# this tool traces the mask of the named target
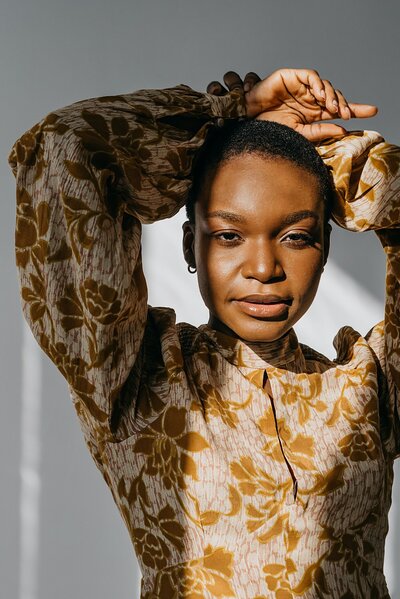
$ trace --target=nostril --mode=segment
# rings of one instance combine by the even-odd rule
[[[261,266],[257,267],[247,267],[243,269],[242,273],[245,279],[255,279],[262,283],[271,283],[285,280],[286,278],[285,271],[281,267],[267,268]]]
[[[267,248],[264,243],[262,247],[253,247],[247,255],[247,259],[243,265],[242,273],[245,278],[253,278],[258,280],[263,283],[281,280],[285,277],[284,269],[280,261],[274,252],[271,252],[270,243]]]

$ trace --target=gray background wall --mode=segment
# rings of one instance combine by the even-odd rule
[[[8,599],[137,598],[139,576],[130,542],[110,493],[87,453],[64,381],[44,354],[38,350],[21,316],[13,248],[15,208],[13,180],[5,159],[14,140],[50,110],[86,97],[132,91],[141,87],[167,87],[183,82],[199,90],[231,68],[243,74],[252,69],[264,76],[282,66],[314,67],[353,100],[376,103],[380,109],[379,116],[354,127],[377,129],[393,142],[400,143],[400,123],[397,112],[400,93],[398,29],[400,6],[396,0],[377,1],[272,0],[201,0],[154,0],[149,2],[130,0],[1,0],[0,11],[1,118],[0,125],[2,200],[0,207],[0,264],[1,270],[0,355],[1,400],[0,405],[0,596]],[[341,325],[350,324],[365,332],[382,317],[385,267],[382,249],[373,234],[357,236],[335,229],[330,263],[315,304],[296,329],[301,340],[332,356],[332,336]],[[145,231],[145,256],[152,304],[175,305],[179,319],[200,323],[206,319],[193,279],[188,276],[180,254],[180,226],[183,215]],[[400,577],[397,558],[400,548],[399,483],[396,479],[386,562],[386,569],[393,599],[400,599]]]

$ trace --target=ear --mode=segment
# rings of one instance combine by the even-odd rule
[[[196,266],[194,250],[195,229],[195,225],[189,221],[185,221],[182,226],[183,234],[183,238],[182,242],[183,252],[186,263],[190,266],[194,267]]]
[[[324,260],[323,265],[325,266],[326,263],[328,258],[330,247],[330,239],[332,228],[332,227],[329,223],[325,223],[324,228]]]

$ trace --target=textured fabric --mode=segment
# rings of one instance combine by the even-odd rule
[[[66,379],[88,448],[111,491],[127,527],[142,569],[142,599],[201,598],[286,599],[293,598],[372,599],[388,597],[383,571],[384,544],[391,493],[393,460],[400,452],[400,434],[398,410],[400,379],[400,249],[399,150],[373,132],[356,133],[318,147],[326,164],[332,167],[338,192],[333,217],[339,225],[353,231],[375,230],[387,254],[387,294],[385,318],[364,337],[350,327],[341,328],[334,340],[338,358],[332,361],[299,342],[293,329],[281,339],[269,344],[248,344],[207,327],[176,324],[173,309],[148,307],[140,253],[141,224],[172,216],[185,203],[193,158],[210,128],[223,119],[245,116],[242,98],[233,92],[219,99],[181,85],[167,90],[152,90],[82,101],[51,113],[16,142],[8,159],[17,180],[16,260],[20,279],[23,312],[38,342]],[[272,394],[264,389],[268,379]]]

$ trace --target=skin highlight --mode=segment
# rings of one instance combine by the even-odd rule
[[[321,275],[329,253],[330,226],[324,225],[324,204],[317,177],[286,159],[267,157],[252,153],[236,156],[220,164],[215,172],[207,177],[202,192],[195,205],[195,223],[184,222],[183,248],[187,263],[196,266],[199,288],[210,315],[209,326],[248,342],[271,342],[285,335],[310,307],[317,291]]]

